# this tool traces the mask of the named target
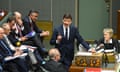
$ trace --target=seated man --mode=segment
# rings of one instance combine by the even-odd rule
[[[44,31],[39,28],[38,27],[36,24],[37,18],[38,20],[39,12],[37,11],[31,10],[28,15],[29,16],[26,16],[23,20],[23,24],[25,29],[24,32],[25,35],[33,31],[36,33],[34,37],[28,39],[27,41],[30,42],[31,41],[35,43],[31,43],[38,47],[38,50],[40,54],[44,57],[43,55],[46,55],[47,53],[43,43],[43,38],[47,36],[49,36],[49,31]]]
[[[47,53],[41,41],[37,35],[35,31],[31,31],[26,33],[26,30],[29,29],[25,27],[22,21],[21,16],[22,16],[21,13],[17,12],[14,12],[14,14],[15,20],[14,25],[10,25],[11,27],[11,32],[8,37],[15,46],[17,42],[21,42],[21,44],[25,45],[29,45],[37,47],[37,49],[42,56],[47,54]],[[10,21],[9,22],[10,24]]]
[[[11,43],[11,41],[8,39],[8,37],[7,37],[9,34],[11,30],[10,30],[10,27],[8,23],[5,23],[2,26],[5,32],[5,34],[4,34],[4,38],[9,47],[11,48],[11,50],[15,51],[16,49],[19,49],[21,51],[26,53],[27,52],[32,63],[32,64],[36,64],[36,63],[38,64],[39,63],[41,65],[41,63],[43,60],[37,50],[36,50],[36,48],[33,49],[33,47],[28,45],[20,45],[20,47],[16,47]],[[30,51],[32,51],[30,52]],[[33,53],[31,54],[31,53]],[[32,56],[32,55],[34,55]],[[37,63],[37,62],[39,62]],[[33,56],[34,56],[34,57]],[[28,59],[27,59],[28,60]]]
[[[5,60],[5,61],[3,61],[5,65],[2,65],[5,66],[4,68],[7,68],[9,69],[12,70],[12,72],[18,72],[19,71],[19,72],[28,72],[28,70],[25,63],[24,63],[24,60],[20,58],[18,58],[8,61],[5,60],[6,57],[13,57],[18,55],[21,55],[21,52],[19,52],[19,50],[13,51],[9,48],[8,44],[5,42],[5,40],[4,40],[4,29],[0,27],[0,54],[1,55],[3,60]],[[8,63],[9,65],[6,66],[6,63]],[[14,69],[17,69],[16,71],[13,71]],[[13,67],[13,69],[11,67]],[[11,65],[13,65],[11,66]],[[17,71],[17,70],[19,70]]]
[[[49,50],[49,54],[50,60],[49,60],[45,63],[46,64],[42,66],[47,70],[51,72],[67,72],[67,70],[65,66],[61,63],[59,62],[60,58],[60,52],[57,50],[59,49],[53,48]]]

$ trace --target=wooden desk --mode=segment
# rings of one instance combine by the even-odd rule
[[[77,66],[74,64],[70,67],[69,72],[85,72],[83,71],[87,68],[96,68],[94,67],[83,67]],[[110,72],[108,71],[113,72],[118,72],[118,68],[117,70],[118,66],[118,64],[115,64],[113,68],[101,68],[101,72]]]
[[[75,63],[77,66],[84,67],[101,67],[102,65],[102,63],[103,59],[102,61],[103,54],[101,53],[94,53],[82,52],[78,52],[75,57]],[[86,54],[86,55],[85,56],[85,54]]]
[[[84,72],[85,67],[84,69],[84,67],[80,67],[78,66],[72,65],[70,68],[69,72]]]

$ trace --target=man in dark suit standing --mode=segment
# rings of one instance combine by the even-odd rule
[[[49,50],[49,54],[50,60],[49,60],[45,63],[44,68],[50,72],[67,72],[66,68],[63,64],[59,62],[60,58],[60,56],[61,56],[59,51],[57,50],[59,49],[53,48]]]
[[[69,69],[69,68],[72,63],[72,62],[74,55],[74,42],[76,38],[78,42],[82,44],[85,48],[89,49],[89,46],[88,45],[80,35],[77,29],[77,28],[72,25],[71,26],[72,20],[72,16],[69,14],[64,14],[63,19],[63,24],[56,28],[55,28],[51,39],[50,42],[51,45],[55,45],[55,48],[58,48],[59,52],[60,50],[61,56],[61,62],[66,65],[67,68]]]

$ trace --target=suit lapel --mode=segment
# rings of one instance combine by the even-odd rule
[[[69,30],[70,28],[69,35],[69,41],[71,38],[72,35],[73,37],[72,32],[72,28],[70,24]],[[60,32],[63,37],[64,37],[64,33],[63,26],[62,24],[59,31]]]
[[[70,34],[72,34],[71,30],[72,32],[71,28],[72,29],[70,24],[69,31],[70,29],[69,34],[69,40],[70,40],[72,35]]]
[[[7,45],[5,41],[4,41],[4,37],[1,41],[7,46],[4,46],[0,41],[0,44],[2,48],[8,55],[12,55],[12,52],[8,45],[8,43]]]
[[[63,26],[62,24],[58,32],[59,33],[62,35],[63,38],[64,36]]]

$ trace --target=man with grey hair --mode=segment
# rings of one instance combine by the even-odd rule
[[[61,54],[60,56],[60,53],[57,48],[52,48],[51,50],[50,48],[48,55],[49,53],[50,60],[48,60],[44,66],[45,69],[51,72],[67,72],[67,71],[65,67],[62,63],[59,62]]]
[[[9,61],[3,61],[3,63],[2,64],[4,64],[5,67],[2,68],[5,68],[6,70],[9,70],[9,72],[28,72],[27,66],[27,67],[25,62],[24,59],[21,59],[21,58],[16,58],[17,59],[9,60]],[[2,27],[0,27],[0,55],[1,55],[1,57],[3,60],[5,60],[6,57],[14,57],[14,56],[18,56],[22,54],[17,51],[12,51],[9,46],[6,42],[4,38],[4,34],[5,32],[4,32],[4,29]],[[6,65],[7,62],[7,65]],[[4,63],[5,63],[5,64]]]

